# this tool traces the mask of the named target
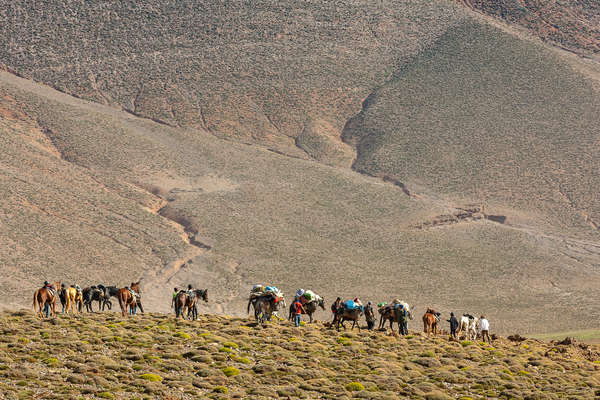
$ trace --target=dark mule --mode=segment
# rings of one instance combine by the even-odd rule
[[[67,300],[67,296],[66,289],[63,283],[61,286],[59,290],[58,291],[59,299],[61,303],[62,308],[62,312],[64,315],[66,308]]]
[[[408,319],[413,320],[415,306],[409,306],[406,302],[400,302],[388,304],[378,309],[380,315],[379,328],[380,330],[385,328],[385,323],[389,320],[390,328],[393,332],[393,324],[395,321],[397,323],[402,319],[399,313],[395,311],[394,304],[402,304],[403,307],[406,308],[407,314]],[[403,330],[399,325],[399,331]]]
[[[130,311],[135,310],[135,306],[139,306],[142,313],[144,312],[140,299],[140,290],[139,286],[140,282],[139,280],[138,282],[132,283],[129,288],[123,288],[119,289],[118,297],[123,317],[126,317],[127,313],[127,307],[129,307]]]
[[[359,307],[349,310],[343,306],[336,311],[335,318],[336,327],[339,332],[340,324],[345,330],[344,321],[353,321],[352,325],[351,330],[353,330],[355,325],[360,329],[359,319],[363,312],[363,306]]]
[[[263,296],[255,297],[250,297],[248,304],[247,311],[249,314],[250,306],[252,305],[254,309],[254,313],[257,324],[258,323],[264,324],[265,320],[270,320],[273,314],[277,315],[277,313],[281,308],[285,308],[285,299],[275,302],[273,297],[268,295]]]
[[[40,318],[43,318],[43,310],[45,313],[47,319],[51,314],[54,318],[56,315],[56,302],[58,295],[56,289],[53,291],[46,287],[38,288],[34,293],[33,300],[33,307],[34,311],[38,308],[37,312],[39,313]],[[60,288],[61,286],[60,282],[56,282],[54,286],[56,288]]]
[[[99,289],[103,290],[104,294],[105,301],[108,302],[105,304],[103,304],[102,308],[103,312],[106,305],[110,310],[111,306],[110,307],[108,303],[110,303],[111,305],[113,304],[109,301],[111,297],[119,298],[119,293],[120,289],[115,286],[104,286],[100,284],[98,285],[97,285]]]
[[[309,302],[303,305],[304,311],[301,313],[308,315],[310,319],[308,323],[313,323],[313,315],[316,311],[318,306],[325,310],[324,299],[320,298],[319,300]],[[294,313],[294,307],[292,303],[289,308],[288,320],[292,321]]]
[[[101,285],[83,288],[83,301],[87,311],[89,312],[93,312],[92,302],[97,300],[98,304],[98,310],[103,310],[106,305],[110,311],[112,307],[112,303],[105,296],[105,288]]]

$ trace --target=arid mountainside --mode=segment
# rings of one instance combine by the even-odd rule
[[[487,14],[525,27],[544,40],[582,55],[597,55],[600,51],[600,2],[592,0],[562,1],[558,0],[456,0],[471,8],[479,10]]]
[[[529,333],[597,328],[600,278],[600,201],[597,195],[600,145],[600,67],[592,60],[585,60],[524,35],[453,2],[416,0],[405,2],[214,2],[204,3],[156,1],[121,3],[69,1],[59,5],[18,0],[0,11],[0,65],[0,104],[1,178],[0,237],[7,245],[0,251],[1,283],[8,296],[1,300],[6,307],[29,305],[31,290],[46,279],[86,285],[99,283],[123,285],[142,277],[143,301],[149,310],[168,311],[172,287],[189,283],[209,288],[210,300],[204,311],[244,314],[247,290],[254,283],[273,283],[290,295],[299,287],[314,289],[329,301],[339,296],[386,302],[398,296],[416,305],[419,315],[427,305],[447,312],[486,312],[497,331]]]

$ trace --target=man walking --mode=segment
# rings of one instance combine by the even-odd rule
[[[301,302],[296,298],[292,306],[294,313],[294,322],[296,327],[300,327],[300,321],[302,312],[305,312],[304,308]]]
[[[486,336],[487,338],[488,342],[491,343],[491,339],[489,335],[489,322],[485,317],[484,315],[481,315],[480,320],[480,326],[482,338],[482,341],[486,342]]]
[[[338,309],[342,306],[342,302],[340,297],[337,297],[337,298],[333,304],[331,306],[331,310],[333,314],[333,320],[330,326],[331,326],[332,328],[336,321],[337,313]]]
[[[446,321],[450,323],[450,328],[451,336],[453,339],[457,339],[457,335],[458,321],[455,317],[453,312],[451,312],[450,315],[450,319]]]
[[[395,303],[394,308],[394,313],[396,318],[395,318],[399,326],[399,333],[402,335],[408,335],[407,320],[407,312],[403,304],[398,302],[399,303]]]
[[[376,318],[375,317],[374,312],[371,301],[369,301],[366,306],[365,309],[365,315],[367,323],[368,329],[369,330],[373,330],[375,323]]]

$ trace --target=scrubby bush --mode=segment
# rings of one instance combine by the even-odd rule
[[[361,391],[365,389],[364,385],[358,382],[350,382],[345,386],[346,390],[351,391]]]
[[[139,378],[153,382],[162,382],[163,378],[160,376],[156,374],[152,373],[147,373],[139,376]]]
[[[240,373],[239,369],[238,369],[234,367],[230,366],[223,369],[223,373],[228,377],[235,376],[239,374]]]

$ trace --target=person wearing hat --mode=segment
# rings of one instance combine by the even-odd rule
[[[481,315],[479,323],[480,325],[482,339],[485,343],[487,337],[488,342],[491,343],[491,339],[489,335],[489,322],[485,317],[484,315]]]
[[[452,311],[450,314],[450,319],[446,321],[450,323],[450,327],[451,337],[455,339],[457,339],[457,335],[458,321],[454,315],[454,314]]]
[[[368,329],[368,330],[372,330],[374,329],[375,321],[376,320],[371,301],[368,301],[364,311],[367,323]]]
[[[333,320],[331,324],[332,327],[335,322],[336,322],[336,314],[339,308],[342,307],[342,301],[340,297],[337,297],[337,298],[333,304],[331,306],[331,310],[333,314]]]

